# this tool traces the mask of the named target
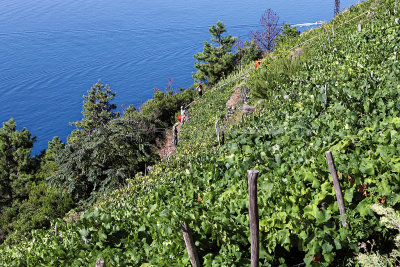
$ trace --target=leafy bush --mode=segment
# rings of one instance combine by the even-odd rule
[[[50,221],[61,217],[72,208],[73,202],[70,195],[50,188],[45,184],[41,183],[31,188],[29,194],[29,198],[18,204],[16,202],[14,206],[6,209],[2,213],[0,219],[0,226],[3,234],[7,235],[6,244],[18,244],[22,237],[29,237],[32,229],[47,229],[50,225]]]
[[[133,120],[138,122],[142,121],[141,126],[145,126],[145,124],[151,124],[146,126],[149,127],[153,126],[154,130],[155,129],[168,127],[174,124],[178,120],[175,116],[176,112],[180,111],[181,106],[185,106],[192,102],[196,94],[194,90],[190,89],[185,90],[181,89],[180,93],[175,93],[171,90],[166,92],[167,93],[156,90],[152,99],[150,99],[143,104],[138,110],[130,108],[124,113],[124,118],[128,120]]]
[[[256,44],[255,40],[251,40],[250,42],[246,42],[246,46],[239,51],[237,53],[240,59],[239,58],[241,66],[245,66],[251,63],[255,60],[261,59],[263,56],[263,50]]]
[[[304,55],[293,57],[284,55],[269,59],[268,62],[265,62],[258,72],[260,73],[254,73],[251,79],[250,85],[252,86],[252,93],[254,97],[263,99],[270,100],[271,96],[284,91],[285,87],[292,82],[292,79],[298,72],[303,65],[306,60],[306,55],[302,54]]]
[[[372,252],[373,245],[369,254],[366,245],[368,245],[364,242],[362,246],[366,253],[362,253],[358,254],[357,259],[361,265],[365,267],[374,266],[398,266],[400,263],[400,235],[399,232],[394,239],[397,248],[392,251],[389,255],[381,255],[376,252]],[[380,218],[381,221],[386,227],[400,231],[400,217],[399,213],[392,208],[388,207],[384,207],[383,205],[373,204],[370,208],[379,215],[383,217]]]
[[[137,131],[134,123],[120,119],[116,119],[109,122],[104,126],[99,126],[89,134],[81,137],[79,142],[66,145],[64,149],[60,151],[56,160],[59,168],[57,175],[49,178],[50,184],[71,194],[76,202],[83,201],[87,201],[92,202],[105,193],[115,189],[123,185],[126,179],[133,177],[136,172],[143,170],[146,162],[148,162],[152,153],[149,144],[146,142],[145,135]]]
[[[289,24],[285,24],[278,35],[276,41],[278,45],[287,43],[291,43],[293,39],[295,39],[300,35],[300,31],[298,31],[296,27],[293,27]]]

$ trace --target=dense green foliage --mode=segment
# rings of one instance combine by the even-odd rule
[[[256,79],[251,80],[250,85],[253,88],[252,93],[255,97],[265,99],[268,101],[274,101],[273,97],[277,91],[281,91],[285,89],[286,86],[292,82],[291,78],[296,74],[297,74],[306,58],[305,53],[300,56],[293,57],[288,55],[281,57],[277,57],[268,61],[268,64],[264,64],[263,68],[261,70],[257,75]]]
[[[111,266],[131,265],[136,266],[186,266],[190,264],[180,229],[181,222],[186,222],[191,229],[203,266],[248,265],[250,260],[249,227],[246,172],[250,169],[259,169],[258,192],[260,227],[260,262],[263,266],[294,265],[304,263],[317,266],[355,265],[354,253],[359,251],[358,243],[374,240],[380,250],[392,249],[395,233],[383,226],[369,207],[374,203],[383,203],[398,210],[400,205],[400,156],[400,107],[398,102],[400,91],[400,66],[397,56],[397,47],[400,42],[400,26],[393,15],[394,1],[380,1],[372,13],[346,24],[342,23],[370,9],[372,1],[367,1],[341,14],[323,28],[312,30],[279,43],[275,51],[247,76],[247,70],[238,71],[215,85],[230,84],[217,90],[206,90],[205,95],[190,106],[190,120],[181,128],[178,154],[153,166],[153,171],[145,177],[138,172],[124,187],[109,194],[73,223],[58,220],[58,235],[49,230],[38,230],[32,233],[35,241],[24,239],[16,246],[4,246],[0,248],[0,261],[12,266],[61,265],[92,265],[101,257]],[[264,104],[259,104],[253,114],[246,117],[243,123],[234,124],[240,113],[230,121],[224,122],[225,104],[236,86],[252,88],[252,95],[265,98]],[[331,182],[325,156],[327,149],[332,151],[340,178],[347,214],[348,228],[342,226],[334,189]],[[216,116],[226,131],[226,145],[217,146],[214,124]],[[315,39],[302,47],[306,52],[294,60],[287,50],[310,38]],[[363,28],[359,33],[356,26],[363,18]],[[334,26],[335,36],[330,34]]]
[[[59,149],[55,159],[58,170],[48,179],[51,185],[72,194],[75,202],[92,202],[102,195],[123,185],[127,179],[134,177],[135,173],[144,170],[145,164],[151,163],[153,154],[150,142],[155,138],[149,130],[154,125],[159,126],[162,119],[169,119],[167,115],[171,116],[171,109],[178,109],[177,104],[181,104],[180,99],[170,97],[169,100],[174,99],[168,106],[162,101],[168,96],[160,92],[155,94],[154,99],[146,104],[145,110],[154,103],[152,112],[138,113],[130,106],[122,119],[115,110],[117,106],[111,102],[115,95],[108,86],[96,83],[88,92],[83,105],[83,119],[73,124],[79,127],[68,138],[68,144],[61,148],[57,143],[54,147]],[[148,123],[144,123],[139,118],[146,118]],[[145,132],[142,128],[146,127]]]
[[[131,106],[124,110],[123,117],[115,110],[117,106],[111,102],[115,96],[108,85],[104,85],[97,82],[88,92],[84,99],[82,120],[74,123],[77,127],[68,137],[68,143],[64,144],[58,137],[54,137],[47,149],[38,156],[30,156],[34,140],[26,129],[18,131],[13,120],[6,122],[0,130],[1,149],[0,182],[1,197],[0,202],[0,243],[5,240],[9,244],[17,241],[22,236],[29,238],[31,229],[49,228],[51,220],[62,217],[69,209],[77,205],[84,207],[106,193],[124,185],[127,179],[132,178],[138,172],[144,171],[145,165],[149,165],[159,157],[154,154],[157,147],[157,138],[164,138],[165,128],[172,125],[175,113],[183,106],[191,102],[195,94],[194,90],[183,90],[175,95],[171,90],[166,93],[156,92],[154,98],[146,102],[138,111]],[[47,187],[48,182],[53,188]]]
[[[75,202],[84,201],[94,201],[98,196],[115,189],[124,184],[126,179],[132,177],[136,172],[144,169],[144,165],[149,159],[151,152],[149,145],[146,141],[145,137],[138,133],[134,124],[118,119],[111,122],[104,126],[99,126],[89,134],[82,136],[77,143],[67,144],[57,157],[57,162],[59,169],[56,174],[50,178],[50,184],[67,192],[72,194]]]
[[[112,92],[109,86],[98,83],[94,84],[84,97],[85,101],[84,100],[82,115],[83,113],[83,119],[80,121],[71,123],[79,128],[72,136],[80,134],[83,135],[90,132],[95,130],[97,127],[105,125],[106,123],[115,118],[119,117],[119,113],[115,111],[116,105],[111,102],[114,98],[116,94],[115,92]]]
[[[231,52],[236,40],[236,38],[230,35],[224,36],[223,35],[226,31],[226,27],[222,22],[218,21],[216,25],[211,26],[209,31],[213,38],[211,40],[216,46],[205,41],[203,51],[196,54],[194,57],[197,61],[193,64],[197,70],[196,74],[192,74],[194,79],[213,84],[214,84],[221,78],[226,76],[234,69],[235,65],[236,56]]]
[[[26,187],[33,179],[31,174],[34,163],[32,158],[29,156],[35,139],[31,137],[31,135],[27,129],[20,131],[16,129],[16,123],[12,118],[8,122],[3,123],[3,127],[0,130],[0,190],[2,193],[0,197],[0,207],[10,205],[16,199],[23,198],[27,195]]]
[[[28,236],[31,230],[45,227],[50,225],[50,221],[63,215],[72,207],[72,201],[69,195],[52,190],[49,190],[43,180],[43,176],[39,175],[41,168],[39,164],[40,159],[31,156],[31,150],[35,140],[31,135],[27,129],[17,130],[15,121],[12,119],[4,123],[0,131],[0,190],[1,194],[0,209],[0,243],[5,241],[9,244],[18,242],[21,237]],[[51,148],[48,152],[49,156],[51,153]]]
[[[147,101],[137,110],[131,107],[128,108],[124,114],[125,119],[129,120],[133,120],[139,124],[139,129],[143,129],[146,134],[153,133],[156,138],[163,135],[165,131],[159,131],[171,126],[177,121],[176,112],[180,110],[181,106],[187,106],[194,98],[196,94],[192,87],[186,90],[181,89],[179,93],[175,93],[171,90],[166,91],[168,92],[155,91],[153,98]]]
[[[296,27],[294,27],[289,24],[285,24],[282,29],[280,33],[278,34],[276,42],[277,42],[278,46],[281,44],[288,43],[290,43],[292,40],[300,35],[300,31],[298,31]]]
[[[396,248],[388,255],[381,255],[377,252],[373,251],[373,248],[375,244],[374,241],[361,244],[360,248],[363,253],[359,253],[357,259],[362,267],[378,267],[395,266],[399,266],[400,262],[400,233],[399,235],[400,227],[400,215],[397,211],[390,207],[385,207],[379,204],[371,204],[371,209],[379,215],[381,215],[380,221],[388,228],[397,230],[397,234],[395,238]]]
[[[254,39],[253,39],[249,42],[246,41],[244,44],[244,47],[239,47],[236,54],[241,65],[244,66],[248,65],[254,61],[262,58],[264,53],[262,49],[259,47]]]
[[[60,138],[56,136],[57,137],[54,137],[52,141],[48,142],[48,148],[40,154],[40,168],[36,176],[42,179],[47,179],[55,175],[58,169],[58,166],[56,162],[56,159],[58,155],[65,147],[65,145]]]
[[[31,230],[36,229],[49,228],[51,220],[61,217],[72,208],[74,204],[70,195],[50,188],[43,182],[35,186],[29,188],[29,197],[21,202],[23,203],[14,202],[14,205],[10,207],[5,207],[2,211],[0,218],[0,225],[2,228],[2,233],[8,236],[3,236],[7,244],[17,245],[22,238],[30,237]]]

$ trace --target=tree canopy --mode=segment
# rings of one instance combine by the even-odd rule
[[[56,164],[59,168],[55,175],[49,177],[50,184],[72,194],[75,201],[94,201],[99,194],[105,193],[123,184],[127,178],[132,178],[137,171],[144,169],[144,165],[151,153],[150,147],[146,141],[145,133],[139,130],[135,121],[120,118],[119,113],[114,111],[117,106],[111,102],[115,95],[107,85],[96,83],[87,93],[83,106],[83,120],[73,123],[79,127],[68,138],[68,143],[64,148],[55,139],[53,146],[58,152],[56,159]]]
[[[83,120],[71,123],[72,125],[76,125],[78,127],[86,133],[92,131],[97,127],[105,124],[110,120],[119,117],[119,112],[115,112],[116,105],[110,102],[115,98],[116,93],[111,91],[109,85],[105,85],[97,82],[86,92],[89,94],[82,96],[84,97],[83,110],[82,112],[83,116]]]
[[[2,128],[0,128],[0,193],[1,191],[0,200],[0,208],[4,205],[11,205],[11,204],[15,198],[20,198],[22,193],[24,194],[26,183],[29,183],[33,178],[31,174],[33,167],[33,160],[30,155],[34,143],[36,138],[31,136],[30,132],[26,129],[20,130],[16,129],[17,125],[14,119],[10,119],[8,122],[4,122]]]
[[[194,63],[195,68],[199,71],[191,76],[197,80],[214,84],[222,77],[230,73],[234,69],[235,63],[235,54],[232,53],[232,48],[236,40],[236,37],[232,37],[230,34],[226,36],[222,35],[227,31],[225,25],[219,20],[217,24],[210,27],[209,31],[212,36],[211,40],[213,43],[205,41],[203,51],[194,55],[194,59],[198,60]]]

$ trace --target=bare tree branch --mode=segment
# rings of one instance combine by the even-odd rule
[[[282,27],[279,23],[279,17],[276,12],[271,9],[267,9],[264,13],[260,19],[260,25],[262,28],[262,30],[250,31],[250,35],[257,43],[261,49],[268,53],[274,50],[275,46],[275,41],[282,28]]]

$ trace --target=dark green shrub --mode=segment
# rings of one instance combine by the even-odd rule
[[[23,199],[27,196],[26,185],[32,182],[33,178],[32,174],[36,167],[30,154],[36,138],[31,136],[30,132],[26,129],[21,130],[17,130],[17,125],[13,118],[6,122],[4,122],[2,128],[0,128],[0,204],[0,209],[6,206],[12,206],[14,201],[18,199]]]
[[[5,209],[0,216],[0,227],[3,233],[3,239],[7,235],[6,243],[17,243],[23,237],[30,237],[30,230],[48,228],[51,220],[61,217],[73,207],[73,202],[71,196],[68,194],[51,188],[44,183],[32,187],[29,193],[29,198],[21,203],[15,203],[14,206]]]
[[[300,31],[298,31],[296,27],[293,27],[289,24],[285,24],[278,36],[276,41],[277,45],[291,44],[291,39],[294,39],[300,35]]]
[[[295,73],[301,69],[302,65],[305,60],[305,55],[293,57],[289,56],[283,56],[272,59],[272,58],[265,64],[263,66],[259,72],[255,75],[251,81],[251,84],[253,89],[252,94],[257,98],[268,99],[272,93],[283,89],[286,84],[290,83],[291,78]]]
[[[156,128],[163,128],[171,126],[177,120],[174,116],[177,111],[179,111],[181,106],[185,106],[189,104],[194,99],[196,95],[195,91],[190,89],[186,90],[181,89],[181,93],[173,93],[173,91],[162,92],[160,91],[155,91],[153,98],[145,102],[138,110],[132,109],[128,112],[124,113],[124,118],[136,121],[141,121],[143,125],[146,122],[153,125]]]
[[[251,63],[251,62],[262,58],[264,53],[262,49],[258,46],[254,39],[249,42],[246,42],[246,46],[241,50],[239,55],[240,57],[240,61],[241,65],[247,65]]]
[[[56,160],[60,168],[56,176],[49,178],[51,185],[72,194],[74,201],[79,202],[92,202],[105,193],[111,191],[124,184],[125,180],[134,177],[135,173],[144,169],[144,164],[148,162],[151,157],[151,153],[149,145],[146,141],[146,137],[145,133],[138,131],[135,122],[119,119],[114,119],[103,126],[99,126],[89,134],[80,137],[79,141],[66,145],[65,149],[61,150]]]

